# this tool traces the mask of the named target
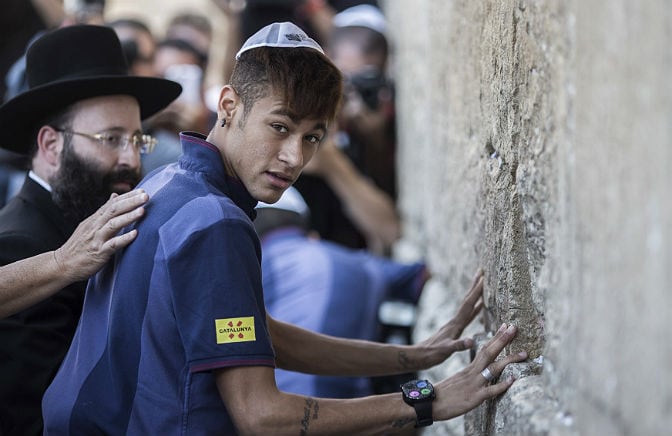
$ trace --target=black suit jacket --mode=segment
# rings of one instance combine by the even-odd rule
[[[53,296],[13,316],[0,320],[0,435],[40,435],[42,430],[41,409],[42,396],[55,374],[69,346],[81,313],[86,282],[79,282],[63,289]],[[51,199],[50,193],[28,176],[21,190],[0,212],[0,264],[4,265],[24,258],[55,249],[62,245],[72,233],[76,225],[69,225],[58,208]]]

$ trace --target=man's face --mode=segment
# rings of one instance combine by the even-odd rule
[[[297,119],[290,114],[283,99],[275,95],[258,99],[244,120],[242,102],[235,110],[228,126],[224,129],[216,128],[215,140],[224,146],[223,159],[228,172],[242,181],[248,191],[255,199],[268,203],[275,203],[285,190],[295,182],[304,167],[314,155],[320,142],[326,134],[326,120],[308,119]],[[226,135],[222,140],[220,135]]]
[[[59,167],[55,175],[50,181],[52,187],[54,200],[65,213],[78,222],[90,215],[108,199],[112,192],[123,193],[132,190],[140,179],[140,153],[131,143],[124,149],[112,149],[91,138],[76,134],[72,134],[69,141],[65,141],[61,150]],[[105,132],[113,132],[126,136],[141,132],[140,115],[139,107],[135,99],[129,96],[111,96],[83,100],[75,106],[72,122],[68,130],[89,135],[93,135]]]

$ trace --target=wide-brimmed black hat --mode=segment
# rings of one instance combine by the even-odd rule
[[[26,155],[30,149],[33,139],[30,135],[38,122],[48,115],[80,100],[107,95],[129,95],[135,97],[139,103],[142,119],[149,117],[167,106],[181,93],[181,86],[176,82],[158,78],[130,76],[119,39],[111,28],[102,26],[76,25],[58,29],[48,33],[34,42],[28,50],[26,57],[26,71],[29,89],[0,106],[0,147]]]

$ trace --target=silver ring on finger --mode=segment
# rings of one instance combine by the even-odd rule
[[[494,382],[496,379],[496,378],[489,369],[487,366],[481,373],[482,376],[490,383]]]

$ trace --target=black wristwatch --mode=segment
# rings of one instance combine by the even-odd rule
[[[435,397],[434,389],[431,383],[427,380],[412,380],[401,385],[402,394],[404,401],[415,409],[417,418],[415,427],[424,427],[433,424],[432,409],[432,404]]]

